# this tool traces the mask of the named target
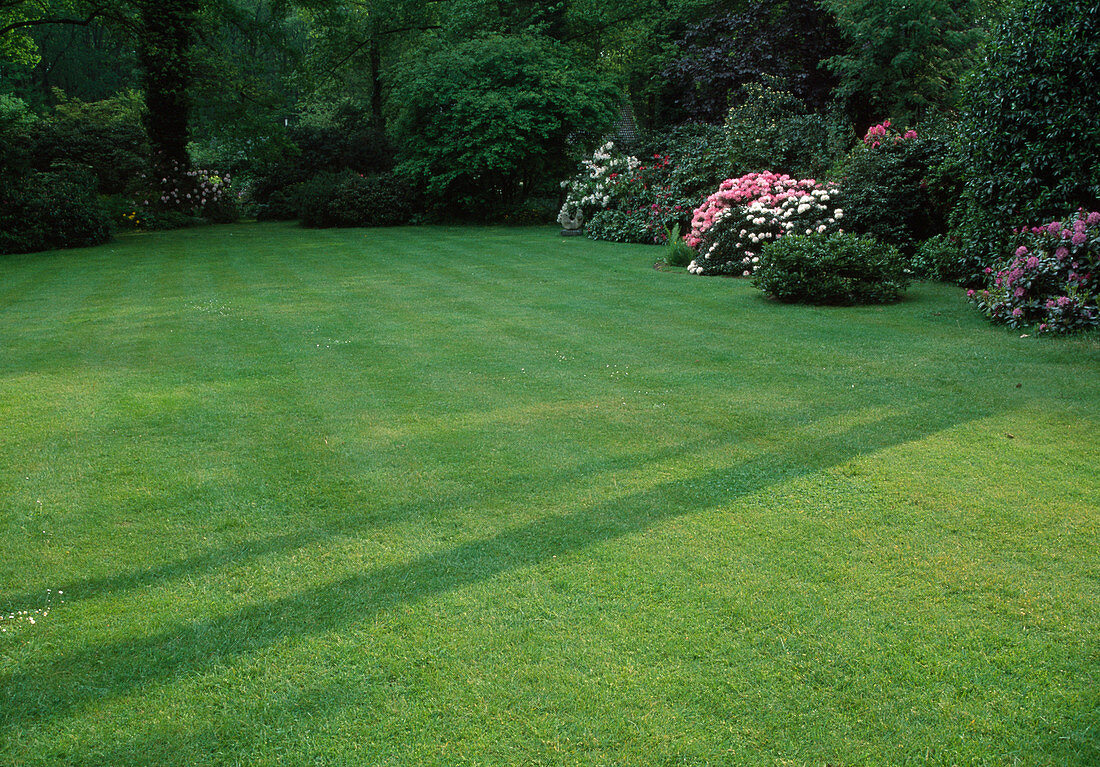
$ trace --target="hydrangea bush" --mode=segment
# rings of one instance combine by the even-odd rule
[[[1053,221],[1045,225],[1016,230],[1017,246],[1012,257],[986,270],[992,283],[981,291],[969,290],[967,294],[983,313],[993,321],[1015,328],[1036,327],[1038,333],[1065,333],[1100,326],[1098,302],[1100,275],[1100,213],[1082,211],[1067,221]]]
[[[772,173],[752,173],[737,179],[729,179],[695,211],[692,221],[692,231],[684,241],[698,249],[698,256],[688,265],[688,272],[699,275],[732,275],[751,276],[759,263],[759,251],[766,243],[790,234],[823,234],[839,231],[844,212],[838,205],[839,191],[835,186],[820,184],[812,179],[797,180]]]

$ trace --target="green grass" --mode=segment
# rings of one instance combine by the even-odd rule
[[[36,623],[4,618],[0,638],[0,764],[148,765],[1096,765],[1100,759],[1100,346],[1097,337],[1029,338],[986,324],[956,288],[917,284],[901,304],[876,308],[811,308],[768,303],[748,283],[652,270],[659,250],[558,237],[556,230],[431,228],[310,232],[282,225],[244,225],[125,237],[103,248],[0,259],[0,611],[42,610],[49,590],[65,592]]]

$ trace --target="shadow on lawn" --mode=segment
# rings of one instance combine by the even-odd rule
[[[539,564],[553,556],[575,552],[601,542],[636,533],[662,521],[714,507],[800,476],[807,475],[865,453],[885,449],[955,425],[956,420],[943,416],[923,429],[913,428],[914,415],[904,413],[823,437],[792,444],[784,451],[760,455],[740,466],[708,472],[687,480],[674,481],[561,516],[544,519],[403,564],[388,566],[209,620],[180,625],[151,636],[70,652],[26,667],[0,679],[0,727],[14,729],[72,714],[81,708],[132,693],[144,685],[166,683],[180,676],[202,673],[238,657],[267,648],[284,639],[316,635],[368,620],[397,605],[412,603],[478,583],[508,571]]]

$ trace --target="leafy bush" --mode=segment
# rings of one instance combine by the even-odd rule
[[[1018,328],[1036,325],[1040,333],[1064,333],[1095,327],[1100,323],[1098,296],[1100,292],[1100,212],[1082,213],[1066,222],[1053,221],[1045,226],[1028,228],[1017,232],[1018,244],[1011,258],[988,270],[992,279],[988,288],[980,291],[968,290],[968,296],[990,320]]]
[[[247,203],[253,207],[258,220],[288,220],[297,218],[301,204],[299,197],[300,185],[322,172],[335,173],[348,170],[367,176],[391,172],[394,164],[394,152],[386,138],[370,121],[370,117],[358,106],[346,103],[339,105],[330,113],[308,115],[302,122],[266,138],[261,147],[249,147],[250,152],[260,151],[263,159],[248,171]]]
[[[918,246],[911,262],[911,266],[915,274],[926,279],[945,282],[958,283],[968,278],[970,270],[956,241],[950,235],[942,234],[927,239]]]
[[[855,140],[852,129],[842,117],[836,114],[827,116],[810,112],[804,103],[783,87],[782,83],[774,78],[765,78],[763,82],[747,84],[742,90],[739,105],[730,109],[725,122],[732,166],[741,173],[771,169],[801,177],[822,175],[842,158]]]
[[[668,183],[684,201],[690,200],[692,208],[723,180],[733,175],[728,139],[725,126],[702,123],[688,123],[664,131],[649,134],[638,148],[638,154],[643,157],[656,156],[668,158]]]
[[[877,242],[872,238],[846,234],[814,234],[789,236],[766,244],[761,253],[759,267],[754,276],[754,284],[768,295],[782,301],[822,304],[853,304],[882,303],[896,300],[908,285],[905,272],[906,260],[896,248]]]
[[[638,208],[636,209],[608,209],[597,211],[584,227],[585,236],[591,239],[625,243],[653,244],[657,241],[663,241],[663,237],[655,233],[660,224],[651,217],[648,208]]]
[[[872,236],[881,241],[897,247],[904,253],[912,255],[921,241],[945,231],[950,202],[944,204],[943,199],[951,195],[942,188],[943,177],[936,170],[945,161],[948,149],[945,142],[920,136],[916,130],[896,131],[888,120],[869,129],[862,143],[854,148],[848,158],[843,176],[847,207],[847,226],[853,232]]]
[[[393,126],[402,146],[400,170],[426,190],[427,198],[438,212],[482,217],[522,201],[542,177],[564,177],[570,162],[569,145],[579,138],[602,133],[614,120],[619,97],[593,68],[581,62],[567,46],[551,39],[532,35],[488,35],[411,54],[391,101],[398,105]]]
[[[19,178],[18,183],[6,184],[0,192],[0,253],[16,253],[87,246],[99,244],[110,240],[110,220],[100,205],[95,194],[94,181],[89,177],[81,179],[55,173],[37,173],[33,172]]]
[[[300,215],[303,226],[320,228],[339,227],[394,226],[409,223],[417,213],[418,205],[410,186],[406,180],[394,174],[360,175],[351,171],[338,173],[320,173],[300,187]]]
[[[130,190],[134,181],[148,168],[149,156],[148,144],[140,120],[141,96],[134,92],[127,92],[99,102],[84,102],[77,99],[68,99],[58,91],[54,92],[62,98],[52,117],[39,123],[32,137],[30,152],[35,169],[46,172],[58,164],[85,166],[93,173],[95,186],[102,194],[115,194]]]
[[[720,209],[713,215],[712,222],[705,230],[698,244],[699,256],[688,265],[688,272],[699,275],[717,275],[724,274],[751,276],[761,261],[759,254],[765,244],[789,235],[833,232],[838,229],[844,211],[836,206],[839,192],[835,187],[825,187],[811,180],[793,183],[788,179],[771,187],[780,191],[759,196],[747,205],[736,205]],[[751,184],[742,189],[754,189]]]
[[[21,175],[29,170],[30,159],[28,149],[31,134],[38,122],[38,118],[21,99],[0,94],[0,179]]]
[[[557,210],[557,200],[549,197],[533,197],[504,210],[499,219],[500,223],[509,225],[522,226],[545,224],[554,220]]]
[[[967,80],[958,134],[967,171],[966,194],[956,217],[957,232],[967,256],[990,267],[1008,247],[1012,229],[1033,222],[1064,216],[1068,210],[1100,208],[1100,121],[1095,118],[1100,112],[1100,17],[1094,0],[1026,0],[1012,5],[987,46],[985,57]]]

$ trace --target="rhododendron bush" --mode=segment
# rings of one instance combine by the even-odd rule
[[[1100,273],[1100,212],[1081,212],[1066,222],[1054,221],[1046,225],[1016,230],[1017,246],[1011,258],[986,270],[992,283],[981,291],[969,290],[968,295],[991,320],[1017,328],[1036,326],[1039,333],[1063,333],[1095,327],[1100,323],[1098,304]]]
[[[574,178],[561,183],[567,194],[560,215],[572,218],[581,213],[587,222],[585,232],[590,238],[633,243],[658,244],[666,242],[668,230],[685,218],[690,204],[681,199],[676,185],[670,181],[671,164],[668,156],[656,154],[644,163],[636,157],[616,152],[613,142],[608,142],[595,150],[591,158],[582,161],[580,170]]]
[[[690,273],[702,275],[732,274],[750,276],[759,262],[759,250],[765,243],[789,234],[829,233],[839,231],[839,222],[843,217],[843,210],[837,206],[839,191],[834,185],[821,184],[812,179],[797,180],[785,175],[764,172],[747,174],[737,179],[727,179],[693,214],[691,231],[684,239],[687,244],[697,249],[699,254],[688,267]]]

